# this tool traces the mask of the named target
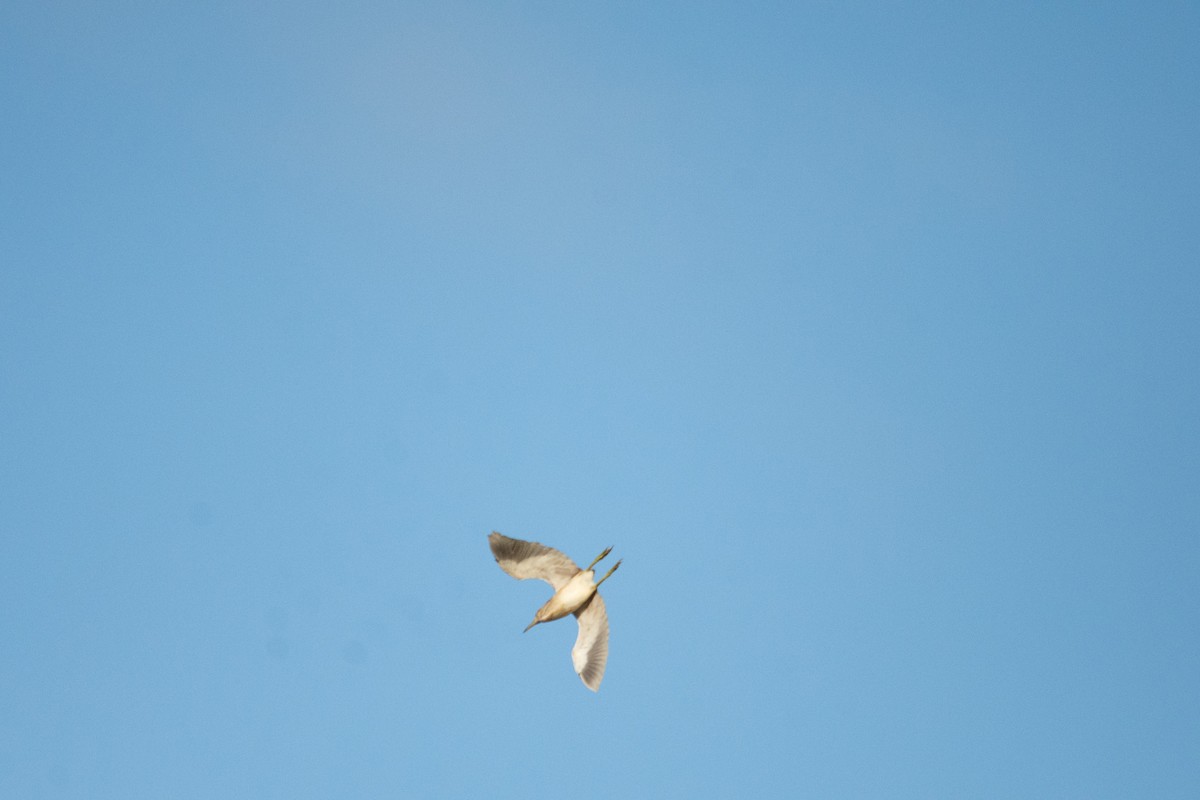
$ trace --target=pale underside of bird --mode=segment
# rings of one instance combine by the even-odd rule
[[[496,561],[505,572],[518,579],[536,578],[548,582],[556,592],[538,611],[526,631],[538,624],[574,614],[578,623],[578,636],[572,651],[573,666],[585,685],[596,692],[603,678],[607,661],[609,631],[605,605],[597,589],[621,564],[620,560],[598,581],[594,581],[594,566],[611,552],[611,547],[607,548],[585,569],[581,569],[564,553],[539,543],[511,538],[493,531],[489,537],[489,544]]]

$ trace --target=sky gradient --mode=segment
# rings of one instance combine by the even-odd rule
[[[645,3],[14,3],[0,7],[0,714],[0,796],[30,798],[558,797],[570,785],[578,797],[1196,798],[1200,781],[1200,10],[1188,3],[941,4]],[[487,550],[490,530],[553,545],[584,564],[609,544],[625,565],[604,587],[612,631],[608,674],[595,695],[572,673],[570,620],[521,631],[550,590],[505,576]]]

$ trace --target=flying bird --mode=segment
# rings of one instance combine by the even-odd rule
[[[622,564],[620,560],[598,581],[593,582],[595,565],[609,554],[612,548],[608,547],[583,570],[562,552],[538,543],[511,538],[494,531],[489,535],[489,545],[496,561],[505,572],[518,579],[536,578],[548,582],[556,592],[536,613],[534,618],[525,631],[540,623],[552,621],[574,613],[578,623],[578,636],[571,653],[574,668],[587,688],[598,691],[606,666],[608,651],[608,622],[604,602],[596,589]]]

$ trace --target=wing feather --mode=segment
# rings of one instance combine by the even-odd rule
[[[586,606],[575,612],[579,628],[577,640],[572,650],[572,659],[575,670],[585,685],[594,692],[598,690],[604,675],[608,654],[609,629],[605,605],[600,595],[596,592]]]
[[[532,578],[546,581],[557,591],[581,570],[566,554],[536,542],[527,541],[511,538],[494,531],[489,537],[489,545],[496,561],[503,570],[515,578],[524,580]]]

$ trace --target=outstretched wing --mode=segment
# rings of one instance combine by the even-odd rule
[[[604,674],[607,660],[609,631],[605,605],[600,595],[596,592],[586,606],[575,612],[579,628],[577,640],[572,650],[572,659],[575,670],[580,676],[584,684],[594,692],[598,690]]]
[[[515,578],[524,579],[536,578],[547,582],[557,591],[581,570],[569,557],[559,551],[536,542],[532,542],[511,538],[494,531],[489,536],[489,545],[496,561],[503,570]]]

